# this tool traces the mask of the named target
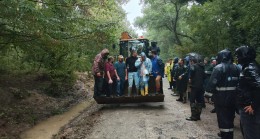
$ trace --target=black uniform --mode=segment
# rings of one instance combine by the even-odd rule
[[[238,63],[242,65],[242,71],[240,75],[240,78],[238,88],[238,102],[240,109],[240,117],[242,128],[241,128],[244,134],[244,138],[247,139],[260,139],[260,80],[259,73],[260,71],[258,63],[255,60],[256,54],[255,50],[251,48],[246,46],[243,46],[236,49],[236,53],[238,61]],[[244,111],[246,106],[251,106],[254,111],[253,114],[249,114],[249,113]]]
[[[201,63],[196,63],[196,64],[191,66],[190,73],[191,71],[190,75],[191,83],[191,95],[190,102],[193,103],[197,102],[198,103],[202,104],[203,102],[204,96],[203,98],[204,93],[204,89],[203,84],[204,86],[204,81],[206,77],[204,70],[204,65]]]
[[[179,101],[183,101],[183,103],[186,103],[186,94],[188,79],[187,69],[186,65],[182,64],[184,65],[177,65],[179,66],[175,69],[176,71],[174,79],[176,80],[176,88],[177,86],[176,90],[179,94],[180,95],[179,99],[176,100]],[[181,78],[183,79],[179,79],[179,76],[183,77]]]
[[[174,78],[176,73],[177,67],[178,69],[178,64],[179,58],[177,57],[174,58],[174,62],[171,72],[171,76],[173,80]],[[177,84],[176,86],[176,80],[174,80],[173,82],[172,80],[173,88],[174,93],[171,95],[175,96],[178,95],[176,88]]]
[[[218,122],[218,124],[220,131],[222,139],[233,139],[233,135],[234,121],[236,106],[236,96],[237,94],[236,87],[238,83],[239,75],[239,71],[238,67],[234,64],[231,62],[233,61],[231,52],[226,49],[219,52],[217,58],[217,62],[220,63],[214,69],[207,85],[206,90],[208,92],[213,92],[215,96],[215,104]]]
[[[190,100],[191,112],[191,116],[188,118],[185,120],[194,121],[200,120],[200,117],[203,105],[203,101],[204,97],[203,98],[204,91],[204,87],[203,87],[205,76],[204,68],[204,64],[202,62],[202,58],[200,55],[196,54],[190,56],[190,61],[192,61],[195,63],[191,65],[190,70],[190,76],[191,84],[190,82],[191,87]]]

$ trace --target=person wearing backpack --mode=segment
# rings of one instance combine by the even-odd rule
[[[155,78],[156,89],[156,93],[154,94],[159,94],[160,91],[161,93],[161,80],[164,76],[164,64],[162,60],[157,54],[157,50],[156,49],[152,49],[152,73]]]

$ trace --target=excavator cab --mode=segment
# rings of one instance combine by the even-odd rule
[[[137,93],[135,85],[136,83],[133,84],[131,96],[128,96],[128,82],[127,80],[124,84],[124,95],[119,97],[115,96],[109,97],[104,96],[102,97],[94,97],[95,101],[99,104],[112,104],[129,103],[133,103],[152,102],[163,102],[164,100],[164,96],[162,86],[162,80],[161,83],[161,88],[159,93],[158,94],[154,93],[156,92],[155,87],[155,77],[151,75],[150,76],[148,83],[148,96],[144,96],[138,95],[136,95],[141,93]],[[130,36],[129,36],[127,32],[123,32],[121,36],[121,37],[119,45],[120,49],[119,51],[119,55],[123,55],[125,59],[130,56],[132,49],[135,49],[139,55],[143,52],[149,57],[150,57],[149,40],[142,37],[143,38],[134,39]]]

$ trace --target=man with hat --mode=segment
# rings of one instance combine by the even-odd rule
[[[115,64],[115,68],[119,77],[120,77],[120,80],[118,84],[117,85],[117,92],[119,92],[119,96],[122,96],[124,92],[124,86],[125,82],[127,79],[126,73],[127,71],[126,66],[123,60],[124,59],[123,55],[119,55],[118,58],[118,60]]]

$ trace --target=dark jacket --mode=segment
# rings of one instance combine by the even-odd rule
[[[203,90],[204,81],[206,77],[204,69],[204,65],[201,63],[197,63],[193,65],[191,65],[190,71],[191,87],[194,88],[202,88]]]
[[[164,75],[164,68],[165,66],[161,58],[157,55],[155,57],[151,59],[152,65],[152,73],[155,78],[157,75],[160,75],[163,79]]]
[[[233,64],[230,62],[222,62],[222,63],[217,65],[214,69],[211,76],[206,88],[207,93],[208,92],[212,92],[214,94],[215,98],[215,105],[218,106],[231,107],[235,107],[235,106],[237,91],[235,90],[238,83],[239,74],[240,72],[238,68],[235,64]],[[228,88],[230,89],[225,89]]]
[[[176,64],[175,61],[171,71],[171,75],[174,79],[176,72],[176,71],[178,67],[179,63],[178,65],[178,60]]]
[[[131,56],[127,58],[125,63],[126,65],[126,69],[127,67],[128,72],[137,72],[138,69],[135,67],[135,63],[138,58],[133,56]]]
[[[240,75],[240,79],[238,87],[238,91],[239,93],[238,98],[239,96],[238,102],[242,108],[243,107],[250,105],[252,106],[254,110],[260,108],[260,83],[259,70],[259,66],[255,61],[251,63],[250,63],[247,65],[243,66],[242,71]]]
[[[210,78],[210,76],[212,73],[213,69],[213,65],[212,65],[208,63],[209,64],[205,64],[205,70],[206,78]]]
[[[185,65],[181,66],[179,65],[176,69],[175,77],[174,78],[176,81],[177,91],[182,92],[186,92],[187,88],[188,78],[187,67]],[[182,76],[182,79],[180,80],[179,81],[179,76]]]

